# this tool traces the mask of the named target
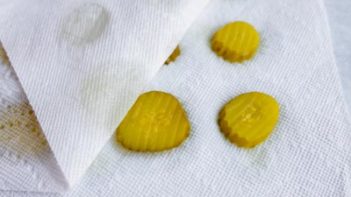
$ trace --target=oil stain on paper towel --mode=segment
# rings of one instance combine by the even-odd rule
[[[64,18],[64,22],[62,32],[62,38],[72,45],[75,46],[82,46],[92,42],[99,38],[105,29],[109,20],[109,14],[107,10],[99,4],[93,3],[87,3],[74,10]]]
[[[44,136],[41,131],[40,125],[37,121],[33,111],[28,103],[23,103],[16,105],[9,105],[5,108],[0,110],[0,143],[8,148],[15,150],[20,154],[24,154],[39,153],[48,150],[48,145]],[[17,145],[21,143],[21,146]]]

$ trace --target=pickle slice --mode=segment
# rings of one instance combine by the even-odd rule
[[[245,22],[240,21],[236,21],[228,24],[223,27],[216,32],[212,38],[211,43],[212,50],[219,56],[225,60],[231,62],[241,62],[249,59],[254,56],[256,52],[259,45],[260,39],[259,34],[253,26]]]
[[[265,140],[269,135],[277,124],[279,116],[279,105],[277,101],[271,96],[263,93],[257,92],[251,92],[249,93],[241,94],[230,101],[224,106],[220,112],[219,117],[219,125],[220,129],[225,136],[233,143],[234,143],[240,147],[244,147],[248,148],[253,147]]]
[[[179,47],[178,45],[176,48],[168,58],[165,63],[167,65],[173,62],[177,59],[181,52],[180,48]]]
[[[0,42],[0,62],[2,62],[4,64],[9,65],[9,60],[7,55],[4,49],[1,44]]]
[[[190,124],[180,103],[173,95],[164,92],[152,91],[143,94],[139,97],[117,129],[117,141],[126,148],[135,151],[139,151],[143,152],[147,151],[154,152],[173,148],[181,144],[186,139],[189,134]]]

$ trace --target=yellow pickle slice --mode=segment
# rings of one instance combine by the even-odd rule
[[[214,35],[211,40],[211,45],[212,49],[217,55],[221,57],[225,60],[229,62],[241,62],[249,59],[253,57],[257,50],[259,45],[260,39],[259,34],[256,30],[251,24],[241,21],[237,21],[228,24],[218,30]]]
[[[248,148],[253,147],[262,142],[268,137],[275,127],[278,121],[279,117],[279,105],[277,101],[271,96],[264,93],[256,92],[250,92],[248,93],[242,94],[229,101],[222,109],[219,114],[219,121],[218,121],[221,132],[233,143],[240,147],[244,147]]]
[[[168,58],[165,63],[167,65],[175,61],[181,53],[181,51],[178,45],[176,48]]]
[[[130,150],[144,152],[153,152],[167,150],[178,146],[186,139],[189,134],[190,128],[190,124],[184,111],[179,101],[172,95],[168,93],[157,91],[152,91],[142,94],[131,108],[117,129],[117,141],[124,147]]]
[[[0,42],[0,63],[4,63],[3,64],[9,65],[9,60],[4,48],[2,46]]]

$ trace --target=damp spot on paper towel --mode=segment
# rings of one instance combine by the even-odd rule
[[[108,12],[105,8],[98,4],[92,3],[87,3],[78,8],[74,10],[64,19],[64,23],[62,28],[62,38],[71,44],[75,46],[81,46],[92,42],[99,38],[104,31],[109,20],[109,16]]]
[[[260,151],[256,152],[254,153],[256,154],[251,154],[251,162],[252,166],[254,166],[258,169],[266,169],[268,164],[267,162],[271,161],[270,160],[269,154],[268,154],[266,149],[261,149]]]
[[[79,99],[84,108],[94,117],[99,117],[99,120],[105,121],[110,118],[107,117],[109,113],[113,108],[114,105],[119,102],[118,97],[121,93],[118,88],[123,82],[118,81],[119,76],[109,73],[101,73],[99,74],[95,74],[89,77],[85,80],[83,82],[80,89]],[[125,87],[124,85],[120,87]]]
[[[80,86],[79,96],[78,94],[79,101],[84,109],[88,112],[89,116],[95,120],[93,121],[99,121],[110,129],[115,129],[117,121],[123,117],[133,103],[133,99],[137,97],[138,88],[143,87],[138,83],[140,79],[139,69],[129,69],[127,70],[116,70],[100,71],[98,70],[87,76]],[[112,67],[114,63],[107,63]]]

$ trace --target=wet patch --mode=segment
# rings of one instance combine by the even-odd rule
[[[80,46],[85,45],[94,41],[98,39],[102,34],[106,28],[109,20],[109,14],[107,10],[99,4],[91,3],[87,3],[78,8],[74,10],[68,15],[64,18],[64,22],[61,37],[66,41],[72,45],[76,46]]]

